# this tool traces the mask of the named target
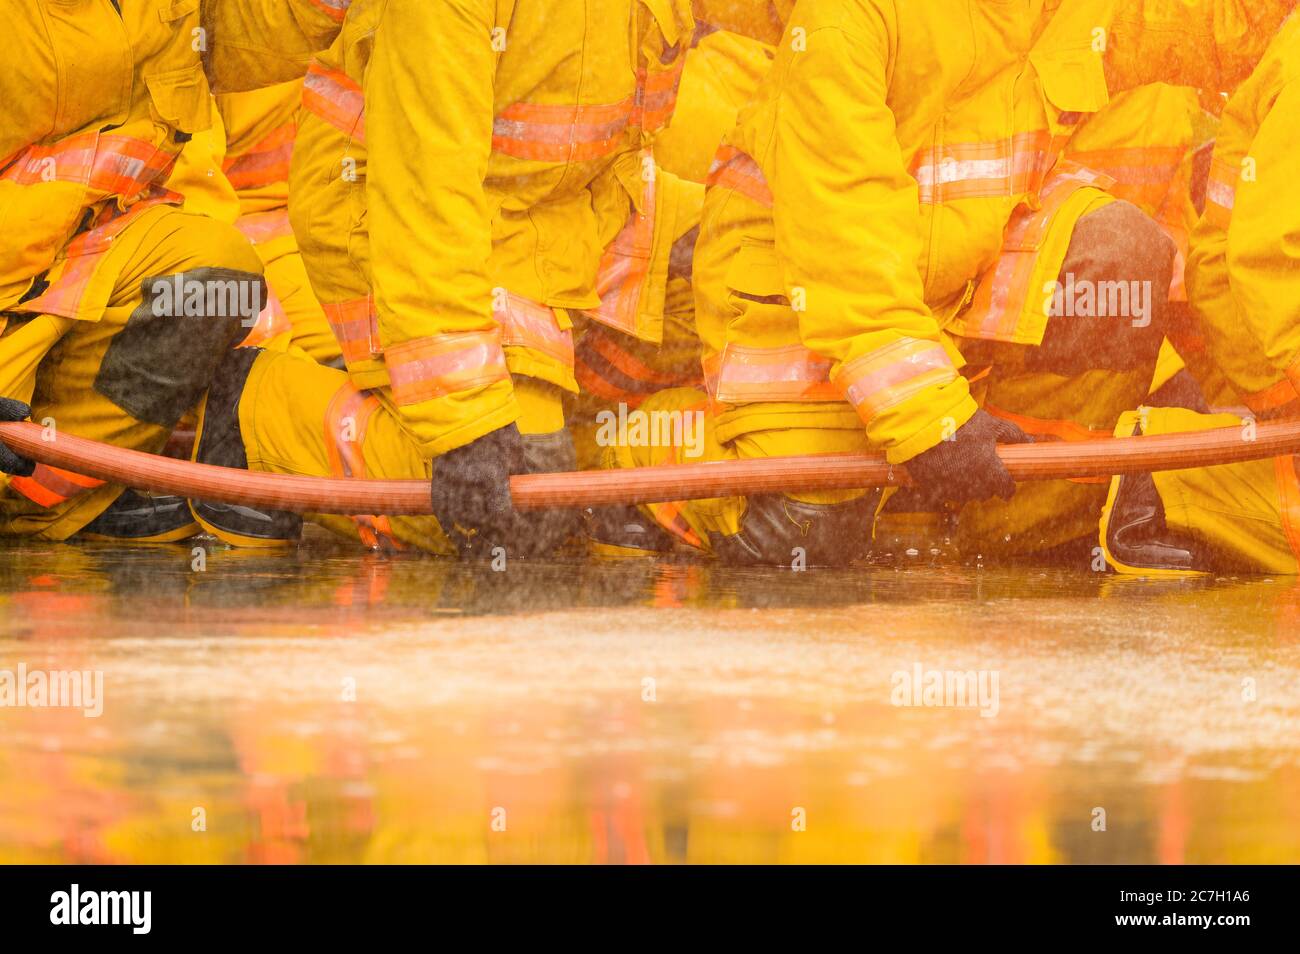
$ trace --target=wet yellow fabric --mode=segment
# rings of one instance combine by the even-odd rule
[[[1113,94],[1157,81],[1226,88],[1239,80],[1292,3],[1250,4],[1239,0],[1036,3],[1018,5],[878,2],[830,3],[798,9],[778,49],[776,63],[756,98],[743,112],[728,142],[756,162],[775,200],[774,210],[735,190],[714,188],[707,200],[697,261],[699,322],[707,361],[729,344],[751,347],[803,345],[834,363],[832,371],[903,342],[942,342],[941,329],[967,301],[974,282],[1002,252],[1005,227],[1026,194],[1013,188],[993,195],[918,204],[918,180],[909,174],[925,151],[1008,141],[1037,133],[1056,141],[1070,136],[1080,117],[1103,109]],[[951,420],[962,423],[976,410],[963,378],[952,376],[870,416],[866,425],[872,444],[900,462],[937,444]],[[803,419],[814,426],[849,426],[848,405],[736,407],[722,437]],[[1021,322],[1006,340],[1031,345],[1041,340],[1045,315]],[[1064,226],[1086,212],[1082,199],[1058,216]]]
[[[107,349],[141,303],[143,280],[202,267],[218,267],[259,274],[262,266],[252,248],[232,226],[163,205],[146,211],[117,237],[99,271],[112,279],[110,295],[94,320],[60,322],[61,333],[40,337],[31,348],[40,356],[34,361],[17,361],[14,366],[34,369],[24,381],[0,382],[0,393],[31,401],[33,421],[52,421],[56,430],[148,453],[160,453],[172,430],[137,420],[94,387]],[[52,508],[44,508],[15,493],[0,474],[0,533],[56,540],[67,539],[107,508],[122,490],[120,486],[109,485],[81,495]],[[26,323],[11,320],[0,343],[25,340]],[[50,318],[38,315],[30,324],[49,325]]]
[[[1152,474],[1170,528],[1190,536],[1210,550],[1217,565],[1248,572],[1294,574],[1300,571],[1300,556],[1293,547],[1300,543],[1300,477],[1295,470],[1295,459],[1283,458]],[[1233,414],[1204,415],[1183,409],[1147,408],[1123,416],[1115,435],[1132,435],[1137,426],[1148,435],[1243,427],[1243,419]],[[1288,521],[1293,521],[1292,536],[1288,536]],[[1288,502],[1297,509],[1289,514]]]
[[[1300,383],[1300,283],[1295,275],[1300,235],[1300,161],[1297,157],[1297,117],[1300,113],[1300,19],[1293,19],[1276,38],[1256,71],[1227,103],[1217,137],[1205,215],[1195,228],[1188,277],[1191,304],[1207,340],[1211,357],[1239,393],[1258,413],[1266,414],[1293,400]]]

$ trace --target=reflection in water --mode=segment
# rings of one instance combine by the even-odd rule
[[[1300,590],[1294,580],[1153,583],[1035,569],[875,568],[844,572],[723,571],[707,565],[661,562],[511,564],[505,573],[410,557],[361,556],[318,539],[288,555],[212,548],[200,573],[187,547],[0,545],[0,669],[103,670],[106,698],[101,719],[68,709],[0,708],[0,860],[8,862],[1273,862],[1300,858]],[[971,708],[891,706],[891,676],[919,665],[925,670],[998,672],[1000,697],[996,718]]]

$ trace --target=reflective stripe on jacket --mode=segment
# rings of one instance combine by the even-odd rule
[[[355,0],[334,48],[322,55],[307,77],[292,176],[291,211],[312,284],[339,331],[353,382],[364,389],[401,385],[403,422],[429,455],[438,454],[509,422],[517,411],[491,335],[498,333],[508,368],[574,391],[572,347],[562,360],[552,342],[532,335],[526,344],[511,343],[518,326],[499,325],[498,291],[509,288],[509,301],[547,310],[558,331],[569,334],[567,311],[585,311],[649,339],[658,334],[676,194],[647,151],[651,135],[670,115],[693,23],[685,0],[609,0],[570,7],[532,0],[440,0],[415,6],[384,0]],[[456,69],[424,70],[430,61],[458,64]],[[417,223],[410,196],[421,195]],[[475,374],[467,362],[482,361]]]

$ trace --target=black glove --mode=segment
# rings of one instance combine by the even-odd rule
[[[36,467],[34,462],[15,453],[2,443],[0,443],[0,471],[13,476],[29,477]],[[26,403],[6,398],[0,398],[0,421],[13,422],[25,420],[31,415],[31,409]]]
[[[979,409],[953,436],[906,462],[906,468],[918,489],[939,495],[942,499],[957,502],[987,500],[994,496],[1009,500],[1015,492],[1015,482],[995,452],[998,443],[1032,443],[1033,439],[1013,423],[993,416]]]
[[[509,556],[537,556],[548,552],[563,541],[562,524],[549,512],[521,513],[514,509],[510,495],[509,476],[530,472],[523,437],[513,423],[433,459],[432,500],[434,515],[448,537],[466,559],[493,559],[495,548],[502,547]]]

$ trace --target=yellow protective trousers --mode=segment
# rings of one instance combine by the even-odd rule
[[[322,307],[314,293],[290,223],[287,208],[243,215],[234,224],[253,245],[262,261],[269,290],[269,299],[257,323],[243,343],[280,351],[293,346],[319,363],[342,367],[342,352]]]
[[[1300,573],[1300,457],[1283,457],[1236,464],[1154,473],[1153,478],[1165,511],[1168,528],[1192,537],[1206,551],[1215,570],[1289,574]],[[1144,408],[1124,414],[1115,431],[1116,436],[1131,436],[1137,427],[1146,435],[1180,433],[1228,427],[1248,428],[1252,425],[1234,413],[1205,415],[1179,408]],[[1105,528],[1119,480],[1112,481],[1111,496],[1103,513],[1101,543],[1105,547]],[[1110,564],[1121,572],[1129,572],[1107,554]],[[1130,571],[1149,576],[1149,571]]]
[[[232,226],[164,204],[137,208],[74,241],[58,275],[43,295],[21,306],[27,314],[9,313],[0,346],[13,366],[35,364],[35,374],[6,384],[5,395],[30,401],[33,420],[54,430],[149,453],[160,453],[179,418],[199,402],[220,359],[246,331],[242,318],[157,316],[146,297],[159,276],[201,275],[201,269],[224,269],[215,277],[253,283],[260,287],[261,264],[255,252]],[[64,541],[105,511],[123,489],[40,465],[33,477],[7,479],[0,497],[0,534]],[[9,354],[29,331],[59,321],[62,334],[37,344],[33,355]]]
[[[656,339],[637,334],[635,326],[602,323],[599,311],[579,322],[575,330],[575,376],[581,394],[570,402],[567,416],[573,430],[580,469],[599,466],[601,448],[593,440],[596,416],[606,410],[635,409],[654,393],[671,388],[702,388],[701,348],[695,325],[694,286],[689,278],[670,272],[665,285],[662,330]],[[712,32],[697,31],[697,43],[687,53],[672,123],[656,137],[652,150],[657,168],[672,175],[662,177],[661,188],[667,195],[662,207],[675,211],[674,222],[662,224],[672,242],[691,245],[681,251],[687,259],[693,257],[692,231],[699,225],[705,179],[719,144],[769,68],[773,56],[770,45],[723,29]],[[769,7],[765,4],[750,11],[765,23]]]
[[[1080,189],[1078,210],[1050,222],[1040,242],[1026,251],[1013,241],[973,292],[964,325],[1020,313],[1029,307],[1056,308],[1041,346],[944,335],[944,347],[962,369],[974,399],[989,412],[1013,421],[1038,440],[1076,440],[1109,436],[1119,415],[1147,396],[1160,344],[1158,319],[1167,297],[1174,247],[1149,217],[1097,190]],[[710,368],[709,434],[723,454],[754,457],[830,452],[827,448],[864,451],[870,446],[847,402],[832,403],[835,395],[825,377],[827,363],[810,360],[789,365],[760,361],[760,349],[753,349],[753,360],[723,360]],[[957,539],[964,552],[1004,556],[1045,551],[1090,535],[1105,498],[1104,484],[1060,481],[1023,485],[1012,502],[994,501],[966,506],[959,521]],[[1142,302],[1132,301],[1122,313],[1090,314],[1096,307],[1078,308],[1085,300],[1045,302],[1041,293],[1051,287],[1064,299],[1104,275],[1120,276],[1121,265],[1133,269],[1132,277],[1145,278]],[[708,532],[735,533],[745,507],[733,501],[722,511],[733,520],[695,531],[698,542],[678,533],[686,541],[706,546]],[[732,301],[749,315],[790,309],[783,301],[732,296]],[[788,403],[745,401],[759,392],[766,394],[777,384],[792,396]],[[664,515],[677,516],[671,506],[649,511],[666,530],[676,532]],[[634,451],[614,457],[616,466],[632,466],[639,456]],[[684,503],[687,524],[701,505]],[[772,349],[771,354],[784,359],[797,349]],[[646,412],[660,407],[658,397],[641,405]],[[744,349],[732,348],[732,358],[752,357]],[[953,416],[947,424],[954,430],[965,422]],[[1083,338],[1071,338],[1075,328],[1087,331]],[[799,400],[820,394],[822,402]],[[1077,287],[1068,279],[1077,272]]]
[[[296,114],[302,83],[293,82],[247,93],[225,94],[214,99],[211,129],[196,135],[183,149],[165,186],[185,198],[183,209],[235,224],[255,247],[262,262],[268,287],[266,306],[242,343],[280,351],[295,346],[319,362],[339,366],[342,354],[325,315],[309,283],[287,209],[289,164],[294,144]]]
[[[716,555],[725,562],[776,565],[839,565],[864,556],[870,547],[873,525],[883,495],[868,491],[839,491],[746,498],[738,496],[643,505],[640,509],[679,543]],[[659,392],[634,409],[600,419],[600,425],[583,437],[600,448],[600,464],[604,469],[758,459],[805,454],[867,453],[869,448],[863,429],[793,428],[752,431],[725,443],[719,440],[714,409],[707,393],[698,389],[678,388]]]
[[[408,430],[387,389],[371,391],[357,389],[345,371],[323,366],[299,354],[264,351],[253,363],[239,401],[239,423],[249,470],[317,477],[394,480],[431,480],[432,464]],[[416,549],[450,557],[456,553],[434,517],[339,516],[306,514],[307,520],[373,549]],[[559,450],[563,424],[554,386],[520,376],[514,383],[521,410],[518,423],[531,464],[540,470],[565,470],[572,465]]]

